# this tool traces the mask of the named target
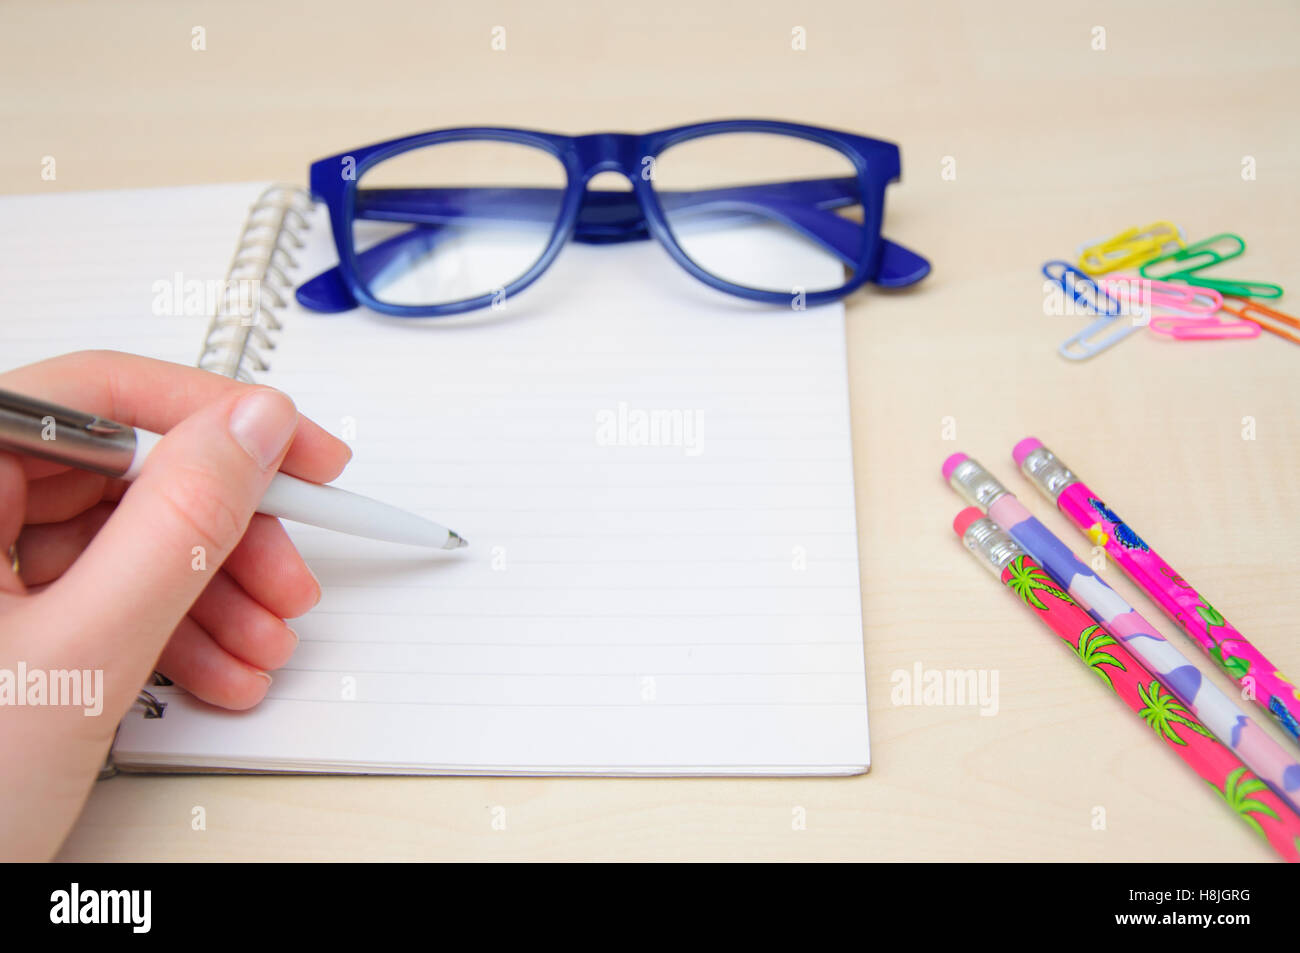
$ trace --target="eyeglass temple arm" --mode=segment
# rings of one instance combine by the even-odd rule
[[[466,187],[413,189],[399,188],[358,190],[354,215],[359,219],[410,223],[416,227],[379,243],[356,255],[360,280],[368,285],[386,269],[413,254],[426,252],[436,243],[439,226],[465,220],[549,223],[554,220],[560,189]],[[769,183],[686,192],[658,191],[656,195],[665,211],[679,214],[768,218],[779,221],[832,252],[851,267],[861,255],[862,225],[832,214],[831,209],[859,203],[857,178],[838,178]],[[575,228],[574,239],[595,244],[649,238],[648,228],[633,192],[587,192]],[[889,287],[911,284],[927,274],[930,266],[922,257],[882,238],[874,282]],[[301,304],[314,310],[332,312],[350,309],[356,305],[336,266],[302,284],[297,295]]]

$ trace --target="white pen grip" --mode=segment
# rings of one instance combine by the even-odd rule
[[[273,479],[257,509],[264,514],[359,536],[433,548],[446,548],[450,534],[445,528],[414,514],[340,488],[307,482],[279,472]]]
[[[373,517],[373,511],[363,505],[359,506],[356,496],[336,488],[310,483],[278,472],[271,482],[258,507],[258,512],[277,517],[314,525],[328,525],[341,531],[364,536],[368,528],[367,517]],[[163,437],[159,434],[136,428],[136,448],[130,467],[122,478],[129,481],[138,479],[148,455]]]
[[[357,508],[350,505],[354,495],[334,487],[306,482],[279,472],[272,480],[257,510],[263,514],[310,525],[325,526],[355,535],[363,535],[366,528],[366,513],[357,513]]]
[[[161,435],[135,427],[136,445],[134,455],[128,469],[121,478],[128,481],[133,481],[139,477],[145,460],[156,445],[162,439]]]
[[[260,513],[359,536],[433,548],[445,548],[454,539],[446,528],[419,516],[336,487],[312,483],[278,472],[273,478],[257,509]],[[122,478],[131,481],[139,477],[145,461],[162,436],[136,427],[136,447],[130,466]]]

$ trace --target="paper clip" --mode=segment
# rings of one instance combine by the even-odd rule
[[[1058,347],[1058,352],[1064,357],[1071,360],[1085,360],[1116,344],[1132,333],[1140,329],[1142,325],[1124,321],[1122,316],[1102,316],[1095,322],[1064,341]],[[1114,332],[1108,336],[1094,341],[1094,337],[1108,330],[1115,326]]]
[[[1063,261],[1055,260],[1046,263],[1041,270],[1045,276],[1069,295],[1074,302],[1099,315],[1099,319],[1058,345],[1058,352],[1069,360],[1085,360],[1110,347],[1140,328],[1141,324],[1123,321],[1125,309],[1092,279]],[[1097,336],[1109,331],[1114,327],[1114,332],[1096,341]]]
[[[1089,275],[1095,276],[1123,268],[1136,266],[1168,251],[1172,245],[1175,250],[1183,247],[1184,243],[1179,229],[1173,223],[1161,220],[1145,226],[1130,228],[1106,240],[1082,248],[1079,253],[1079,269]]]
[[[1147,323],[1153,332],[1180,340],[1239,339],[1258,337],[1259,328],[1242,321],[1220,321],[1216,315],[1224,306],[1222,296],[1214,289],[1130,276],[1113,275],[1098,280],[1098,284],[1121,305],[1124,312],[1146,320],[1137,323]]]
[[[1231,233],[1220,233],[1211,237],[1148,261],[1139,268],[1142,277],[1197,285],[1215,290],[1224,295],[1247,298],[1279,298],[1284,290],[1274,283],[1209,278],[1200,274],[1203,270],[1240,256],[1246,248],[1243,238]],[[1157,274],[1149,272],[1165,262],[1183,266]],[[1216,247],[1228,246],[1226,255]]]
[[[1255,323],[1263,330],[1300,345],[1300,337],[1266,323],[1262,318],[1270,319],[1300,330],[1300,321],[1296,318],[1255,302],[1238,299],[1232,299],[1241,306],[1239,309],[1225,303],[1223,309],[1246,321]]]
[[[1094,279],[1081,272],[1063,260],[1053,260],[1045,263],[1042,268],[1042,274],[1068,294],[1075,303],[1082,305],[1090,311],[1100,315],[1117,316],[1123,313],[1120,305],[1103,290]]]
[[[1178,316],[1211,318],[1223,308],[1223,299],[1218,291],[1193,285],[1179,284],[1129,275],[1111,275],[1097,280],[1098,285],[1117,301],[1125,313],[1139,317],[1153,317],[1156,310],[1170,311]]]
[[[1249,339],[1258,337],[1261,329],[1260,325],[1247,321],[1221,321],[1216,318],[1169,316],[1164,316],[1151,319],[1150,326],[1152,331],[1179,340]]]
[[[1259,329],[1241,321],[1222,322],[1216,316],[1223,307],[1223,297],[1213,289],[1124,275],[1113,275],[1098,280],[1098,284],[1119,303],[1124,312],[1149,325],[1152,331],[1179,340],[1198,340],[1258,337]]]

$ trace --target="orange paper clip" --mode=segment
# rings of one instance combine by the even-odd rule
[[[1300,345],[1300,337],[1268,323],[1263,319],[1269,319],[1300,330],[1300,319],[1285,314],[1256,302],[1235,298],[1226,298],[1223,309],[1244,320],[1252,322],[1264,330]],[[1229,301],[1239,304],[1241,308],[1231,307]]]

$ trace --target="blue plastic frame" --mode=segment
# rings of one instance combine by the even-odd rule
[[[554,215],[554,189],[357,189],[368,168],[402,153],[440,143],[475,140],[514,142],[547,151],[559,161],[567,174],[559,214],[545,250],[530,269],[502,290],[511,298],[539,279],[569,239],[593,243],[656,239],[689,274],[717,290],[751,300],[789,305],[792,293],[755,289],[726,281],[699,267],[675,241],[663,206],[693,205],[776,218],[831,250],[853,269],[850,281],[838,288],[804,294],[808,307],[840,299],[869,281],[890,288],[919,282],[931,269],[925,258],[880,236],[885,190],[900,174],[900,153],[894,143],[823,128],[776,121],[750,119],[705,122],[642,134],[602,133],[573,137],[514,128],[468,127],[431,131],[352,150],[316,161],[310,168],[311,192],[328,210],[340,264],[303,284],[297,291],[298,300],[311,311],[336,312],[362,305],[395,317],[432,317],[457,314],[490,306],[498,296],[493,292],[461,301],[423,306],[398,305],[378,300],[368,290],[369,278],[414,242],[432,242],[439,224],[469,216],[527,220],[539,214],[544,198],[547,220]],[[767,183],[687,193],[655,191],[651,177],[642,176],[643,162],[684,141],[716,133],[773,133],[799,137],[837,149],[852,162],[857,177]],[[417,226],[358,254],[353,246],[352,224],[360,206],[362,218],[409,222]],[[632,183],[632,192],[588,191],[589,180],[607,170],[623,174]],[[861,202],[864,222],[858,224],[834,214],[831,209]]]

